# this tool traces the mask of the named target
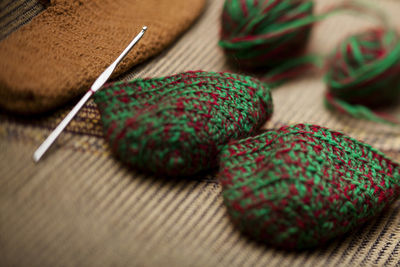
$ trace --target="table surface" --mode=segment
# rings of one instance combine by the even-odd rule
[[[297,252],[281,251],[249,240],[235,229],[228,218],[221,196],[221,188],[214,175],[194,177],[190,180],[168,179],[143,175],[125,167],[112,156],[102,136],[99,113],[91,100],[38,166],[34,164],[31,157],[34,150],[68,111],[71,106],[64,107],[53,113],[41,117],[23,118],[1,111],[0,117],[0,266],[243,266],[365,266],[400,265],[400,201],[397,202],[373,220],[345,235],[325,245],[309,251]],[[321,76],[313,75],[288,83],[273,91],[275,111],[272,119],[263,127],[271,128],[294,123],[313,123],[343,131],[351,136],[365,141],[400,161],[400,128],[353,119],[327,111],[323,105],[324,84]],[[158,56],[135,68],[119,79],[128,80],[137,77],[156,77],[189,70],[223,71],[231,69],[217,44],[223,0],[209,0],[204,14],[178,41]],[[314,26],[308,50],[327,55],[343,37],[378,23],[366,17],[344,13],[332,17]],[[3,0],[0,4],[0,39],[4,38],[44,10],[36,0]],[[386,0],[378,2],[393,25],[400,29],[400,1]],[[316,13],[321,12],[335,0],[316,1]],[[396,114],[400,114],[400,108],[387,109]]]

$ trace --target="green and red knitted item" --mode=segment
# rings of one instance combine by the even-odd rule
[[[138,79],[128,82],[119,82],[110,84],[95,94],[95,100],[101,113],[105,137],[108,141],[111,148],[120,159],[138,169],[153,173],[171,176],[184,176],[189,175],[218,166],[218,155],[222,147],[231,140],[247,137],[257,131],[273,113],[272,101],[269,88],[263,83],[251,77],[228,73],[195,71],[182,73],[167,77],[150,79]]]
[[[269,130],[260,135],[233,142],[226,146],[222,152],[221,157],[219,178],[223,187],[223,197],[229,214],[233,221],[241,230],[254,238],[280,248],[293,249],[301,249],[315,246],[341,234],[359,225],[368,219],[376,215],[398,197],[400,192],[400,182],[399,165],[383,154],[370,146],[340,133],[319,126],[299,124],[292,126],[286,126],[276,130]]]
[[[400,93],[400,37],[395,31],[383,29],[372,29],[359,34],[349,37],[341,43],[333,54],[330,60],[330,66],[325,78],[328,88],[325,100],[327,107],[356,117],[381,122],[388,122],[399,123],[399,120],[373,111],[369,108],[375,108],[388,105],[398,100]]]

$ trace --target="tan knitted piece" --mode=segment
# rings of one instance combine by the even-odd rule
[[[113,77],[128,70],[133,66],[155,55],[164,49],[189,27],[200,14],[206,0],[73,0],[40,1],[48,4],[48,8],[36,17],[32,21],[9,36],[0,43],[0,104],[3,108],[20,113],[37,113],[50,110],[85,92],[96,78],[122,51],[135,35],[139,32],[143,25],[148,25],[148,30],[143,38],[121,63],[115,72]]]

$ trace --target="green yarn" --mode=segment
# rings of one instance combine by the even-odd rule
[[[299,124],[291,126],[286,126],[276,130],[269,130],[257,136],[232,142],[223,149],[221,157],[219,178],[223,187],[223,198],[232,221],[244,232],[256,239],[274,246],[287,249],[302,249],[316,246],[350,230],[376,215],[396,199],[400,192],[400,166],[382,153],[368,145],[340,133],[315,125]]]
[[[241,67],[248,68],[262,68],[265,74],[260,78],[269,84],[271,88],[276,87],[289,80],[316,69],[320,71],[324,60],[322,56],[314,55],[304,55],[305,47],[308,41],[310,32],[314,24],[338,12],[347,11],[357,14],[367,14],[386,25],[386,17],[383,12],[374,6],[363,1],[345,1],[334,5],[327,10],[319,14],[313,14],[313,8],[314,4],[312,0],[225,0],[222,16],[222,26],[219,44],[222,48],[230,61]],[[348,109],[348,113],[359,114],[358,116],[365,116],[365,110],[359,110]],[[329,106],[340,106],[340,102],[334,104],[330,101]]]
[[[226,0],[223,8],[221,36],[219,43],[230,61],[241,67],[248,69],[253,68],[260,68],[265,74],[260,78],[272,88],[276,87],[289,80],[308,72],[321,69],[323,64],[322,57],[315,55],[304,55],[305,50],[313,24],[339,11],[350,10],[361,6],[352,2],[340,3],[317,15],[313,14],[314,1],[308,0]]]
[[[313,9],[313,1],[297,0],[279,0],[269,1],[263,0],[259,1],[255,0],[226,0],[224,6],[222,17],[222,25],[221,38],[219,45],[223,48],[230,59],[245,67],[273,67],[292,58],[302,52],[307,42],[311,27],[316,18],[312,15]]]
[[[101,113],[105,137],[114,153],[123,161],[137,169],[158,174],[172,176],[181,176],[192,175],[198,172],[218,166],[217,157],[221,149],[228,141],[245,137],[255,133],[272,114],[272,101],[269,88],[258,80],[248,76],[226,73],[196,71],[177,74],[172,76],[150,79],[138,79],[128,82],[119,82],[110,84],[95,94],[95,100]]]
[[[355,117],[380,122],[400,123],[398,120],[373,111],[369,108],[374,108],[387,105],[398,99],[400,92],[400,41],[399,36],[394,30],[380,29],[372,29],[362,33],[349,37],[342,42],[331,56],[329,68],[325,78],[328,87],[328,91],[326,95],[325,102],[328,108],[340,111],[346,113]]]

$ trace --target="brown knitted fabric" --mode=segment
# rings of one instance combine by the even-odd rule
[[[0,104],[3,108],[20,113],[39,113],[56,107],[85,92],[96,78],[117,57],[144,25],[148,25],[148,30],[143,38],[121,63],[114,74],[114,77],[126,71],[133,66],[158,53],[176,39],[200,14],[205,4],[205,0],[61,0],[41,1],[48,4],[47,9],[36,17],[32,21],[9,36],[0,43]]]

